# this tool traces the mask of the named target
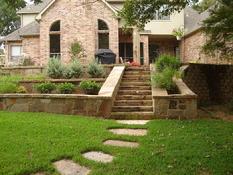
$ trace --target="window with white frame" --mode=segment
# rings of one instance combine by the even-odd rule
[[[10,57],[11,55],[11,60],[15,61],[20,59],[22,55],[22,46],[20,45],[12,45],[11,48]]]

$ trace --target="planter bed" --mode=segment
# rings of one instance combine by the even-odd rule
[[[124,72],[125,66],[118,66],[113,68],[111,72],[104,83],[104,79],[99,79],[98,82],[102,82],[104,84],[100,90],[99,95],[70,94],[40,94],[36,93],[24,94],[0,94],[0,110],[4,110],[18,112],[43,112],[63,114],[75,114],[91,116],[98,116],[107,118],[110,117],[113,101],[115,97]],[[33,92],[33,88],[32,88],[35,83],[39,83],[42,81],[21,81],[21,85],[26,85],[28,89],[32,89],[31,91]],[[79,84],[83,79],[77,79],[75,80],[51,80],[51,82],[58,83],[67,82],[72,81],[70,82]],[[96,81],[98,79],[92,79]]]
[[[197,95],[191,91],[188,87],[183,81],[182,79],[173,78],[174,84],[175,82],[176,88],[174,92],[166,91],[168,90],[164,89],[155,87],[152,86],[153,109],[153,111],[156,117],[160,118],[171,119],[193,119],[197,118]],[[151,64],[151,70],[152,74],[155,71],[153,66]]]
[[[86,79],[54,79],[38,80],[24,80],[19,82],[20,85],[25,87],[26,88],[28,93],[37,93],[37,91],[35,87],[35,85],[45,82],[50,82],[55,84],[66,83],[71,83],[75,85],[76,87],[75,94],[84,94],[84,93],[79,87],[80,82],[84,81],[85,80],[89,80],[94,81],[100,84],[102,84],[104,83],[106,79],[104,78],[90,78]]]
[[[169,94],[168,95],[167,90],[159,88],[152,88],[153,104],[154,112],[156,116],[160,118],[175,119],[193,119],[197,117],[197,95],[192,92],[185,84],[181,79],[177,79],[175,80],[174,80],[180,92],[180,94]]]

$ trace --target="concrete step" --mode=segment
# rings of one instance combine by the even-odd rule
[[[149,81],[132,81],[130,82],[126,80],[127,81],[122,81],[120,86],[151,86],[151,82]]]
[[[112,112],[110,119],[111,117],[111,119],[126,120],[149,120],[154,119],[156,118],[153,112]]]
[[[119,90],[117,94],[120,95],[151,95],[152,94],[151,90]]]
[[[152,100],[118,100],[114,102],[114,106],[152,106],[153,103]]]
[[[151,112],[153,111],[153,107],[151,106],[113,106],[112,111],[113,112],[133,112],[137,111],[144,112],[142,111],[147,112]]]
[[[117,95],[116,100],[152,100],[152,95]]]
[[[128,85],[123,85],[125,86],[120,86],[119,90],[151,90],[151,86],[142,86]]]

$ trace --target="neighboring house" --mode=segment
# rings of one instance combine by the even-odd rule
[[[16,61],[23,56],[29,57],[34,61],[36,65],[45,65],[50,57],[59,56],[64,63],[68,63],[71,58],[70,48],[72,43],[78,41],[81,43],[85,51],[85,56],[79,60],[83,63],[88,63],[93,61],[95,53],[98,49],[107,48],[111,49],[117,56],[117,62],[121,56],[125,61],[130,60],[134,60],[142,64],[147,65],[155,61],[156,57],[162,54],[168,54],[180,57],[180,46],[182,49],[182,60],[187,60],[191,57],[193,53],[189,53],[184,43],[188,43],[189,47],[194,47],[188,40],[184,42],[177,41],[172,34],[173,29],[181,27],[187,28],[185,23],[192,22],[188,20],[193,16],[187,16],[185,12],[190,13],[190,8],[185,9],[179,13],[175,13],[169,16],[161,16],[158,12],[154,20],[147,24],[144,30],[139,32],[135,27],[132,33],[124,33],[122,27],[122,22],[117,15],[117,11],[123,7],[124,0],[101,0],[97,1],[83,0],[74,0],[70,1],[64,0],[45,0],[37,5],[30,5],[17,12],[21,17],[21,28],[7,36],[3,39],[6,45],[6,63]],[[195,31],[201,27],[196,24],[200,20],[192,20],[194,27],[187,29],[186,33],[190,35]],[[194,46],[196,41],[194,40]]]

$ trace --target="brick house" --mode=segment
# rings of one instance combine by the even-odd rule
[[[94,54],[98,49],[105,48],[111,49],[117,56],[117,63],[120,56],[125,60],[134,60],[142,64],[147,65],[153,62],[161,54],[168,54],[180,57],[183,62],[192,62],[200,59],[200,45],[204,42],[204,38],[201,33],[199,23],[206,14],[200,15],[189,8],[185,9],[179,13],[175,13],[169,16],[161,16],[158,12],[154,20],[147,24],[143,31],[139,31],[134,27],[131,33],[125,33],[122,29],[122,21],[117,15],[117,11],[122,8],[124,0],[101,0],[93,2],[88,0],[45,0],[37,5],[30,5],[17,12],[21,17],[21,28],[5,37],[3,40],[6,46],[6,64],[17,61],[23,56],[31,58],[35,65],[45,66],[50,56],[59,56],[64,63],[68,63],[71,59],[70,50],[71,44],[77,41],[81,43],[85,51],[85,55],[80,61],[85,64],[91,62],[94,58]],[[186,35],[182,41],[178,41],[172,34],[173,29],[182,27],[185,28]]]

